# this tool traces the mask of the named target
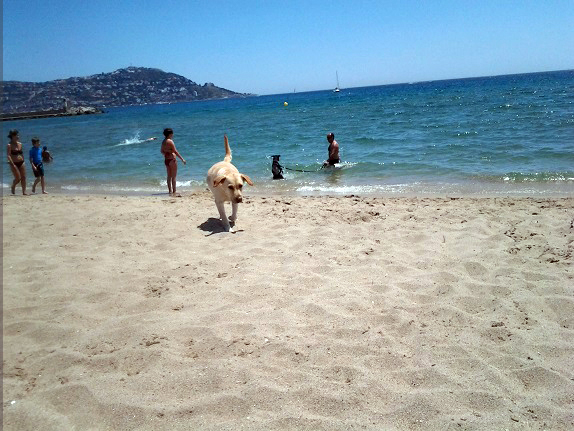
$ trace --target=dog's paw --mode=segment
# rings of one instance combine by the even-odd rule
[[[233,223],[229,223],[222,222],[224,232],[228,232],[235,233],[234,229],[233,228]]]
[[[234,228],[231,226],[224,226],[224,231],[230,233],[234,233],[236,232]]]

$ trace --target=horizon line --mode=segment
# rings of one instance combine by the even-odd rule
[[[574,68],[570,69],[546,70],[541,71],[529,72],[505,73],[501,74],[446,78],[431,79],[427,80],[407,81],[379,84],[364,85],[352,87],[345,87],[342,89],[355,89],[371,87],[376,87],[400,85],[408,85],[456,80],[490,78],[508,76],[514,76],[545,73],[574,72]],[[78,78],[87,78],[102,74],[110,74],[119,70],[133,68],[152,69],[159,70],[165,73],[169,73],[177,75],[194,82],[192,79],[174,72],[167,72],[156,67],[136,66],[131,65],[126,67],[122,67],[109,72],[101,72],[89,75],[81,76],[73,76],[66,78],[58,78],[46,81],[29,81],[7,80],[1,79],[1,83],[9,82],[28,83],[40,84],[63,80]],[[258,96],[268,96],[309,93],[325,91],[332,91],[332,88],[328,88],[312,90],[308,90],[297,92],[265,93],[259,94],[251,92],[239,92],[225,88],[229,91],[239,94],[257,97]],[[212,81],[211,84],[215,85]]]

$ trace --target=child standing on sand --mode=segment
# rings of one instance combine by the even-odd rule
[[[31,139],[33,146],[29,152],[30,160],[34,174],[36,178],[31,190],[34,194],[38,182],[41,182],[42,194],[48,194],[45,190],[44,170],[43,166],[42,157],[42,150],[40,147],[40,139],[36,137]]]

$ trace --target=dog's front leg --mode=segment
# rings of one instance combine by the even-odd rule
[[[235,223],[236,219],[237,221],[238,203],[234,202],[232,202],[232,203],[232,214],[229,219],[231,222]]]
[[[225,231],[229,232],[233,232],[233,230],[230,225],[225,212],[224,202],[222,201],[216,201],[216,205],[222,222],[224,226]]]

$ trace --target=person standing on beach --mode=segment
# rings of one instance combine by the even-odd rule
[[[15,188],[18,183],[21,183],[23,195],[27,195],[26,190],[26,178],[25,161],[23,155],[23,149],[22,145],[19,141],[19,132],[15,129],[9,131],[8,137],[10,141],[7,146],[7,152],[8,162],[10,165],[14,178],[11,188],[11,193],[15,195]]]
[[[340,163],[339,149],[339,145],[334,138],[335,137],[334,133],[330,133],[326,136],[329,143],[328,152],[329,155],[327,160],[324,163],[322,167],[333,166],[337,163]]]
[[[164,161],[167,173],[167,180],[168,190],[170,195],[176,195],[176,189],[177,161],[176,156],[180,158],[185,166],[186,162],[179,153],[176,148],[172,138],[174,133],[171,128],[166,128],[163,133],[165,138],[162,143],[161,148],[161,152],[164,156]]]
[[[48,194],[45,190],[44,168],[42,158],[42,150],[40,147],[40,139],[35,136],[32,140],[33,147],[31,148],[29,153],[30,161],[34,174],[36,178],[33,184],[32,189],[32,193],[35,193],[35,190],[38,183],[41,182],[42,194]]]

